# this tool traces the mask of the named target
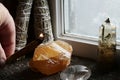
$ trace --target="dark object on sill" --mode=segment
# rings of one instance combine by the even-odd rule
[[[96,71],[100,74],[106,74],[111,72],[119,68],[118,67],[116,64],[106,63],[100,63],[102,64],[98,63],[96,66]]]

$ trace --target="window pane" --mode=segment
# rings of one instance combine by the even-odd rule
[[[120,30],[119,32],[120,28],[120,0],[64,0],[64,10],[65,18],[64,16],[65,20],[65,31],[66,33],[70,33],[85,36],[91,37],[98,38],[99,30],[99,28],[104,21],[109,17],[111,21],[111,23],[113,23],[117,28],[117,40],[119,39],[120,41]]]

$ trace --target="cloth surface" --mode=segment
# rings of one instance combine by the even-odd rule
[[[60,80],[60,75],[59,77],[60,72],[57,73],[49,76],[42,75],[41,73],[33,72],[30,68],[28,64],[28,63],[30,59],[31,58],[25,58],[21,60],[13,63],[14,64],[8,64],[2,69],[0,69],[0,80]],[[84,65],[91,69],[92,73],[90,78],[87,80],[120,80],[119,74],[120,76],[120,70],[116,68],[115,70],[111,70],[110,72],[102,74],[98,73],[96,69],[96,63],[95,61],[83,58],[74,56],[72,56],[71,64],[69,65]]]

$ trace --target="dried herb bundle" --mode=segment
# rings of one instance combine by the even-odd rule
[[[44,42],[51,41],[53,40],[52,27],[51,23],[51,19],[50,15],[49,8],[47,0],[34,0],[34,22],[35,36],[38,37],[40,33],[45,33],[46,34],[45,37],[46,35]]]
[[[31,11],[33,0],[18,0],[18,4],[19,2],[17,9],[15,22],[16,28],[16,36],[17,34],[16,39],[16,51],[17,51],[23,48],[23,46],[24,48],[27,42],[27,36],[29,35],[27,35],[29,20]]]

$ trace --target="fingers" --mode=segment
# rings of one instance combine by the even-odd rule
[[[8,57],[12,55],[14,53],[15,49],[15,35],[16,37],[15,32],[15,26],[14,21],[12,17],[6,8],[1,4],[0,5],[0,42],[2,46],[4,52],[1,54],[0,52],[0,55],[4,57],[4,56]],[[2,13],[2,18],[1,16]]]
[[[5,64],[6,56],[4,51],[0,43],[0,67]]]
[[[1,27],[5,27],[1,30],[0,34],[1,40],[0,40],[3,48],[5,52],[7,57],[8,57],[14,53],[15,47],[15,27],[13,19],[10,17],[12,16],[8,16],[9,19],[5,21],[7,22],[4,22],[4,26]]]
[[[5,17],[4,14],[5,16],[8,12],[8,11],[1,2],[0,5],[0,28],[1,26],[4,22],[5,21]]]

